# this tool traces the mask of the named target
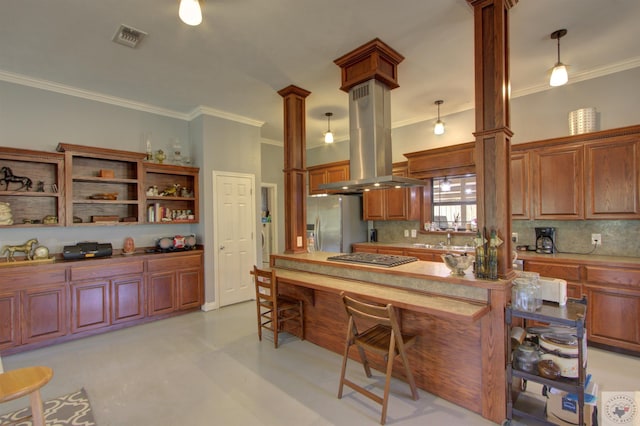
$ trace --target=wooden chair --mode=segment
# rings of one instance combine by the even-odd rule
[[[347,296],[342,291],[341,295],[348,317],[348,327],[340,379],[338,398],[342,398],[344,384],[367,397],[382,405],[382,410],[380,423],[385,425],[389,390],[394,360],[397,355],[401,357],[411,391],[413,400],[417,400],[419,397],[414,379],[404,350],[414,344],[416,336],[401,333],[394,309],[390,303],[385,306],[371,304],[356,300]],[[365,351],[369,351],[382,356],[386,362],[386,378],[383,397],[380,396],[349,380],[345,376],[349,350],[353,344],[357,347],[367,377],[371,377],[371,370]],[[360,333],[356,325],[356,317],[359,323],[364,320],[370,326]]]
[[[51,368],[43,366],[34,366],[0,373],[0,403],[6,402],[28,395],[30,396],[31,416],[32,422],[34,426],[45,426],[43,410],[43,405],[40,390],[43,386],[49,382],[53,376],[53,372]],[[26,417],[19,420],[22,421],[30,417]]]
[[[277,279],[275,270],[270,270],[260,269],[255,265],[253,271],[255,283],[258,327],[258,335],[260,340],[262,340],[262,329],[272,330],[273,334],[275,348],[278,349],[278,335],[285,323],[290,322],[297,323],[297,327],[299,331],[298,337],[304,341],[304,326],[303,301],[286,296],[278,295],[277,283]]]

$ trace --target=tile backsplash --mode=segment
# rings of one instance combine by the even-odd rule
[[[560,252],[587,254],[592,253],[591,234],[602,234],[602,244],[592,254],[601,255],[640,257],[640,220],[592,220],[570,221],[539,221],[517,220],[512,222],[511,232],[518,232],[518,245],[535,245],[535,227],[556,227],[556,246]],[[378,241],[385,243],[420,243],[435,244],[446,241],[446,233],[426,234],[418,233],[417,238],[410,238],[412,229],[420,230],[420,223],[416,221],[375,221],[374,226],[378,231]],[[462,235],[452,233],[452,245],[463,245],[469,243],[473,233]],[[404,237],[404,230],[409,230],[409,237]]]

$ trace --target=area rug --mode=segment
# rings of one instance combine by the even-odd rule
[[[84,388],[78,391],[44,402],[44,413],[45,421],[47,426],[94,426],[96,425],[92,412],[90,402]],[[32,422],[30,417],[25,420],[20,420],[30,415],[31,409],[28,407],[11,413],[0,415],[0,425],[32,426]]]

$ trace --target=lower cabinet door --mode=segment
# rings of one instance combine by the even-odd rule
[[[202,279],[200,270],[193,270],[189,271],[177,271],[178,279],[178,309],[183,310],[189,309],[201,306],[203,302],[202,287],[201,283]]]
[[[145,316],[144,291],[144,280],[142,276],[133,276],[131,277],[122,277],[112,280],[112,295],[111,299],[112,317],[112,323],[115,324],[140,319]]]
[[[68,331],[67,316],[67,296],[65,282],[60,284],[39,288],[32,288],[22,291],[21,295],[22,301],[21,305],[23,322],[22,327],[22,344],[31,343],[50,339],[66,335]]]
[[[151,316],[156,315],[160,315],[172,312],[176,309],[176,285],[175,278],[176,274],[173,272],[166,272],[162,273],[156,273],[149,275],[148,290],[147,294],[148,298],[148,314]]]
[[[110,303],[109,280],[99,280],[101,281],[71,283],[70,287],[72,294],[71,300],[72,304],[72,309],[71,332],[74,333],[104,327],[110,325],[110,311],[109,307]]]
[[[16,291],[17,292],[9,292],[0,294],[0,350],[19,345],[20,343],[20,313],[19,309],[20,293]]]
[[[587,329],[589,341],[617,347],[634,351],[640,351],[640,293],[600,287],[594,287],[588,286],[586,290],[588,305],[588,314]]]

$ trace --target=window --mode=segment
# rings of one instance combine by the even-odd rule
[[[476,229],[477,225],[476,190],[476,175],[468,175],[456,177],[433,178],[432,182],[433,206],[433,219],[436,228],[441,230],[450,229],[457,230]]]

